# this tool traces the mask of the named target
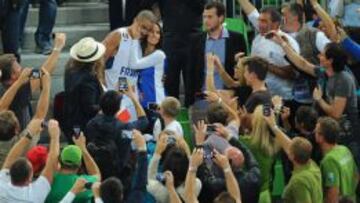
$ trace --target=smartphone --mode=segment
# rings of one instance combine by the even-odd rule
[[[46,121],[42,121],[41,126],[41,127],[45,129],[46,128],[48,127],[48,122]]]
[[[118,79],[119,91],[126,91],[128,90],[128,86],[127,79],[126,77],[119,77]]]
[[[162,173],[158,173],[156,176],[156,180],[157,180],[162,183],[165,184],[166,180],[165,175]]]
[[[176,144],[176,138],[172,136],[168,136],[167,141],[167,145],[168,145],[172,146]]]
[[[79,138],[81,131],[81,129],[79,125],[75,125],[73,128],[74,135],[76,139]]]
[[[207,134],[211,134],[216,132],[216,126],[212,124],[208,124],[207,127]]]
[[[213,147],[211,146],[204,146],[203,150],[204,150],[203,156],[204,160],[210,161],[214,158],[214,154]]]
[[[92,188],[93,183],[91,182],[87,182],[86,184],[85,182],[85,187],[84,185],[85,189],[89,190],[93,189]]]
[[[41,71],[38,69],[32,69],[32,71],[30,77],[30,78],[35,79],[40,79],[41,77]]]
[[[159,105],[155,103],[148,103],[148,109],[153,111],[157,111],[159,109]]]
[[[263,108],[263,115],[267,117],[269,117],[271,114],[271,106],[269,105],[264,105]]]
[[[133,132],[130,130],[122,130],[122,137],[125,138],[129,139],[133,139]]]
[[[265,36],[266,39],[272,39],[274,37],[274,33],[270,32],[271,33],[267,33]]]

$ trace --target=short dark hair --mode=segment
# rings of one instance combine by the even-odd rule
[[[122,182],[118,178],[114,177],[110,177],[101,183],[100,188],[100,195],[104,203],[111,203],[116,202],[121,203],[123,199],[123,192],[124,188]]]
[[[274,7],[263,7],[265,8],[261,9],[261,13],[266,13],[270,15],[271,16],[271,20],[274,24],[275,22],[280,24],[282,19],[280,12]]]
[[[226,125],[228,120],[228,115],[229,115],[227,110],[222,107],[223,106],[217,103],[213,103],[211,104],[210,104],[208,109],[207,112],[207,122],[210,124],[216,123],[220,123],[224,125]]]
[[[174,186],[177,187],[184,183],[189,165],[189,160],[187,155],[185,151],[182,149],[178,147],[172,147],[169,151],[164,159],[163,164],[163,171],[171,171],[174,177]]]
[[[156,23],[158,20],[154,13],[152,11],[148,10],[144,10],[140,11],[136,16],[136,19],[141,21],[144,20],[148,20],[153,23]]]
[[[302,137],[296,137],[292,139],[292,142],[290,146],[290,150],[294,157],[294,159],[297,163],[301,164],[305,164],[310,160],[313,148],[311,143],[306,139]]]
[[[209,10],[214,8],[216,9],[216,13],[218,17],[223,16],[225,17],[226,9],[223,3],[218,1],[212,1],[208,3],[205,6],[205,10]]]
[[[8,141],[13,138],[16,134],[16,130],[20,127],[19,122],[17,118],[13,112],[8,110],[6,111],[0,112],[0,141]]]
[[[214,203],[236,203],[236,200],[227,192],[223,192],[221,193],[215,198]]]
[[[333,42],[331,42],[327,44],[325,48],[325,55],[327,59],[332,59],[332,65],[334,72],[340,72],[344,70],[345,69],[345,65],[347,61],[347,56],[340,44]]]
[[[267,75],[269,64],[266,60],[260,57],[248,57],[243,63],[244,66],[247,66],[247,69],[249,73],[255,73],[257,76],[259,80],[264,81]]]
[[[14,162],[10,168],[10,172],[11,182],[13,185],[21,185],[25,183],[29,179],[32,172],[32,168],[31,165],[26,158],[19,158]]]
[[[335,144],[337,141],[338,136],[340,132],[340,127],[338,122],[334,119],[330,117],[321,117],[323,118],[319,118],[318,122],[320,129],[319,128],[320,132],[319,133],[323,136],[326,142],[330,144]]]
[[[113,90],[110,90],[103,95],[100,100],[100,107],[104,115],[110,116],[114,116],[119,111],[121,102],[121,94]]]
[[[13,63],[17,60],[16,56],[13,54],[4,54],[0,56],[0,67],[1,73],[0,82],[4,82],[10,80],[13,72],[12,67]]]
[[[301,25],[303,22],[304,9],[303,8],[300,4],[296,3],[292,3],[289,5],[289,9],[290,13],[294,16],[297,16],[298,20],[298,21]]]
[[[318,119],[318,115],[317,111],[313,108],[308,106],[300,106],[296,112],[295,117],[295,121],[299,124],[303,124],[304,129],[309,132],[313,132],[316,126],[316,123]]]

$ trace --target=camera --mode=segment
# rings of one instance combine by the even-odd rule
[[[212,124],[208,124],[210,125],[207,125],[207,134],[211,134],[216,132],[216,126]]]
[[[267,117],[269,117],[271,114],[271,105],[264,105],[263,108],[263,115]]]
[[[203,156],[204,160],[206,160],[211,161],[214,157],[215,153],[212,146],[204,146],[203,151],[204,149],[204,153]]]
[[[73,128],[74,135],[76,139],[79,138],[81,131],[81,129],[79,125],[75,125]]]
[[[33,69],[31,72],[30,78],[36,79],[40,79],[41,77],[41,71],[38,69]]]
[[[128,89],[128,87],[127,78],[125,77],[119,77],[118,79],[118,83],[119,87],[118,87],[119,89],[118,90],[122,92],[125,91],[129,90]]]
[[[84,184],[86,185],[84,186],[87,190],[91,190],[92,188],[93,183],[92,182],[88,182]]]
[[[155,103],[148,103],[148,109],[153,111],[157,111],[159,109],[159,105]]]
[[[168,136],[167,141],[167,145],[175,145],[176,143],[176,138],[172,136]]]
[[[158,173],[156,176],[156,180],[157,180],[162,183],[165,184],[166,180],[165,175],[162,173]]]

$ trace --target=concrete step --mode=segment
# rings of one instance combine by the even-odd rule
[[[90,37],[88,36],[94,37],[97,41],[102,41],[109,32],[109,27],[108,23],[98,23],[96,24],[88,24],[68,26],[56,26],[53,31],[54,32],[63,32],[67,34],[67,41],[65,46],[65,50],[69,50],[70,47],[75,43],[84,37]],[[22,47],[22,49],[27,50],[34,51],[36,46],[35,43],[34,39],[34,35],[36,31],[36,27],[29,27],[25,29],[25,34],[24,38],[25,42]]]
[[[57,13],[56,22],[55,26],[70,25],[88,24],[93,23],[104,23],[108,22],[108,4],[104,3],[100,3],[92,2],[88,3],[78,2],[64,3],[63,7],[58,7]],[[38,23],[39,13],[39,8],[30,8],[29,10],[26,27],[33,26],[37,27]]]

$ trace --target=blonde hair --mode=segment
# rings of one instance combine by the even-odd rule
[[[263,105],[260,105],[256,107],[252,116],[252,130],[250,134],[251,136],[251,144],[259,147],[262,151],[270,156],[274,155],[278,152],[280,148],[279,144],[275,141],[275,138],[269,133],[271,133],[267,123],[266,122],[263,117]]]

